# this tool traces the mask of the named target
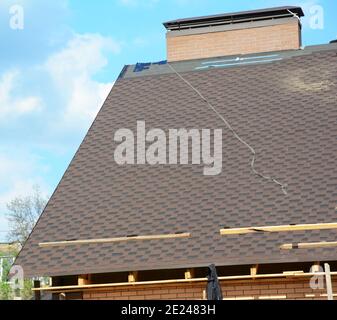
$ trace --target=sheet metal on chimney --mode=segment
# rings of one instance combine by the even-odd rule
[[[205,23],[215,21],[227,20],[234,21],[242,19],[248,19],[259,18],[290,14],[289,11],[293,13],[298,15],[299,17],[303,17],[304,13],[301,7],[293,6],[286,6],[282,7],[277,7],[257,10],[245,11],[231,13],[227,13],[214,15],[204,16],[189,18],[179,19],[166,22],[162,24],[168,29],[175,27],[181,28],[183,27],[187,27],[196,23]]]

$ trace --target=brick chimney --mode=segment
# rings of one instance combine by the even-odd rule
[[[275,8],[226,14],[176,20],[163,23],[167,31],[167,58],[168,62],[244,54],[248,54],[296,49],[300,49],[301,45],[301,25],[300,18],[304,16],[303,10],[299,7],[288,6]]]

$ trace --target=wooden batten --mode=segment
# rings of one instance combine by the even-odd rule
[[[316,230],[320,230],[337,229],[337,223],[319,223],[317,224],[304,224],[290,225],[268,226],[255,226],[240,228],[233,228],[221,229],[220,232],[221,235],[236,235],[253,233],[270,232],[290,232],[301,231]]]
[[[58,247],[70,246],[79,245],[102,244],[111,243],[125,242],[134,241],[140,241],[159,240],[172,239],[187,238],[191,237],[191,233],[177,233],[175,234],[149,235],[141,236],[131,236],[127,237],[109,238],[98,239],[76,240],[71,240],[52,242],[45,242],[39,243],[39,247],[43,248]]]
[[[280,248],[281,250],[306,249],[324,248],[337,247],[337,242],[310,242],[308,243],[296,243],[294,244],[290,243],[281,245]]]
[[[288,278],[290,278],[303,275],[305,274],[303,270],[298,270],[300,271],[287,271],[283,272],[283,275]]]

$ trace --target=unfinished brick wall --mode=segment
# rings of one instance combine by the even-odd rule
[[[167,57],[168,61],[176,61],[215,57],[230,55],[255,53],[286,50],[299,49],[301,45],[300,27],[297,20],[283,24],[246,29],[234,30],[210,33],[198,34],[179,36],[167,36]]]
[[[178,299],[185,300],[198,300],[202,299],[203,295],[203,291],[205,287],[203,283],[186,284],[172,284],[154,285],[150,285],[130,287],[123,287],[106,290],[93,291],[89,292],[84,292],[83,297],[84,300],[90,299],[97,300],[95,299],[104,300],[161,300],[159,299],[168,300],[174,300]]]
[[[318,299],[325,300],[328,298],[323,295],[326,294],[326,289],[318,290],[313,290],[310,286],[310,278],[290,278],[286,279],[273,279],[255,280],[235,282],[226,282],[226,284],[222,283],[224,299],[255,299],[253,300],[262,299],[260,300],[269,299],[277,299],[281,300],[285,299],[294,300],[307,300]],[[337,292],[337,279],[334,279],[333,284],[333,289]]]
[[[273,279],[236,281],[221,281],[224,299],[245,299],[249,300],[268,299],[285,299],[308,300],[316,299],[325,300],[326,289],[320,290],[314,290],[310,288],[309,282],[309,278],[298,278],[280,279],[277,278]],[[87,291],[82,294],[84,300],[180,300],[203,300],[203,292],[206,287],[206,282],[196,282],[194,283],[185,283],[154,285],[132,286],[128,286]],[[333,291],[337,294],[337,278],[333,278]]]

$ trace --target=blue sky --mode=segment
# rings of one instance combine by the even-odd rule
[[[335,0],[305,0],[301,1],[265,0],[123,0],[102,0],[98,1],[68,0],[47,1],[43,0],[0,0],[0,7],[0,242],[5,240],[8,226],[5,216],[7,203],[16,196],[30,194],[33,185],[38,184],[45,194],[51,195],[60,179],[123,66],[139,62],[165,60],[165,30],[161,23],[172,19],[286,5],[301,5],[307,16],[303,22],[304,45],[327,43],[331,40],[337,38],[337,24],[336,20],[337,4]],[[24,30],[14,30],[9,27],[11,16],[9,10],[14,5],[21,5],[24,10]],[[324,9],[324,29],[311,29],[312,12],[318,4]]]

